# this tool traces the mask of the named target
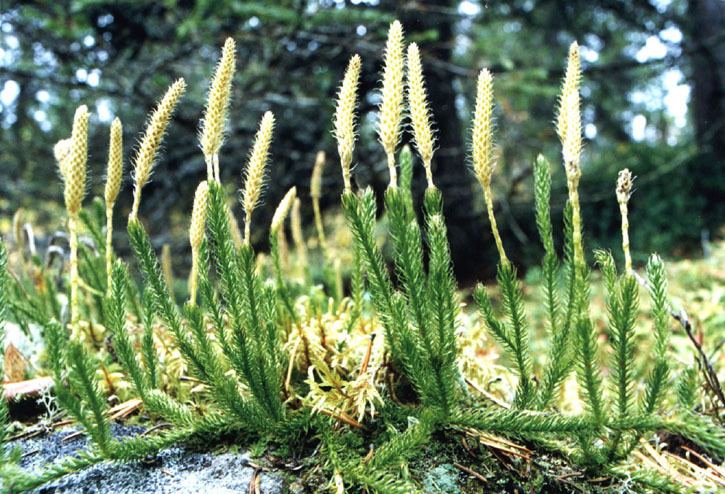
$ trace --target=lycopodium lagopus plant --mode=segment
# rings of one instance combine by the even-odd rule
[[[109,149],[104,196],[106,212],[106,242],[105,246],[107,286],[110,291],[111,283],[111,276],[113,260],[113,249],[112,245],[113,233],[113,210],[122,185],[123,165],[123,146],[122,142],[123,136],[122,124],[119,118],[115,118],[112,123],[111,128]]]
[[[78,258],[78,228],[86,176],[88,112],[84,105],[77,110],[69,137],[54,148],[64,186],[71,240],[70,283],[71,334],[59,310],[35,310],[7,297],[19,293],[14,280],[6,276],[7,253],[0,242],[0,342],[6,305],[16,314],[30,314],[44,329],[48,370],[58,405],[91,438],[89,448],[31,472],[18,467],[19,455],[4,446],[8,411],[0,401],[0,486],[8,492],[23,492],[102,461],[128,461],[145,457],[165,447],[192,440],[254,438],[285,451],[305,450],[336,492],[420,493],[423,487],[400,467],[444,436],[468,435],[483,441],[503,435],[567,460],[596,478],[607,473],[641,489],[680,491],[675,478],[662,477],[645,468],[633,469],[629,459],[643,441],[661,430],[698,444],[703,453],[725,457],[725,432],[693,411],[692,373],[684,372],[676,400],[669,396],[674,365],[667,351],[671,320],[664,265],[658,256],[650,257],[644,281],[632,268],[628,235],[632,177],[626,169],[620,175],[615,194],[621,213],[625,271],[620,275],[610,253],[595,252],[607,296],[606,334],[611,350],[605,359],[589,304],[591,279],[583,245],[578,185],[581,175],[580,71],[578,45],[572,44],[558,106],[557,125],[568,189],[562,254],[555,247],[550,205],[552,168],[542,155],[534,163],[535,218],[544,253],[542,268],[544,317],[550,340],[543,368],[534,367],[523,289],[496,225],[492,179],[496,166],[493,77],[486,68],[479,73],[471,138],[473,171],[482,188],[489,221],[498,252],[498,299],[480,284],[472,294],[484,326],[509,357],[516,391],[507,403],[473,387],[463,364],[467,320],[453,274],[441,191],[435,185],[433,167],[436,139],[424,81],[421,49],[414,43],[406,47],[401,23],[391,23],[385,54],[377,133],[391,178],[383,199],[393,257],[390,269],[377,231],[378,202],[372,189],[354,190],[353,171],[360,57],[352,56],[338,92],[332,125],[343,177],[342,211],[353,240],[348,252],[325,236],[320,205],[324,154],[318,154],[309,185],[323,269],[311,270],[314,257],[304,237],[299,192],[293,186],[279,203],[268,231],[271,264],[255,252],[252,235],[266,228],[251,221],[261,201],[275,121],[271,111],[263,115],[242,174],[243,236],[220,178],[220,155],[230,111],[229,98],[235,63],[233,40],[226,40],[210,89],[199,136],[207,177],[196,189],[189,230],[192,268],[183,305],[176,298],[167,247],[160,261],[140,219],[141,193],[152,174],[161,141],[186,84],[176,80],[152,114],[133,160],[133,203],[127,230],[139,273],[111,254],[112,214],[122,179],[121,120],[112,123],[105,195],[107,238],[88,220],[90,235],[106,245],[104,263],[107,281],[87,286],[103,302],[80,310],[79,289],[83,272],[92,278],[92,257]],[[112,364],[121,370],[130,392],[141,400],[146,414],[171,426],[136,438],[116,439],[111,432],[107,398],[96,371]],[[653,358],[641,359],[642,349],[634,338],[641,286],[651,300]],[[409,129],[428,184],[419,206],[411,190],[415,161],[408,145],[398,149],[403,129]],[[574,373],[583,411],[572,414],[559,411],[559,392]],[[181,359],[195,392],[187,395],[165,375],[174,358]],[[79,338],[78,326],[84,321],[103,324],[105,352],[94,337]],[[341,256],[350,260],[349,296],[345,297]],[[293,248],[286,248],[286,219],[291,217]],[[636,383],[640,365],[645,365],[645,383]]]
[[[225,42],[219,62],[211,84],[205,113],[202,121],[203,125],[200,137],[201,146],[207,166],[208,180],[220,181],[219,172],[219,158],[218,154],[222,144],[228,117],[228,111],[230,100],[232,80],[235,72],[235,41],[229,37]]]
[[[150,117],[144,134],[138,146],[133,162],[134,184],[132,209],[128,221],[136,221],[138,216],[142,190],[151,177],[157,153],[176,105],[186,89],[186,85],[184,79],[179,79],[172,84]]]
[[[83,199],[86,193],[86,177],[89,115],[86,105],[81,105],[75,113],[70,141],[60,146],[68,149],[62,149],[57,153],[60,158],[59,164],[64,184],[64,195],[66,210],[68,214],[68,224],[70,251],[69,267],[70,271],[70,321],[74,332],[78,331],[77,325],[79,320],[79,298],[80,280],[78,272],[78,241],[79,219]]]
[[[385,56],[377,126],[378,138],[385,151],[390,178],[391,187],[397,187],[397,171],[395,163],[395,151],[400,139],[404,104],[404,49],[402,24],[398,21],[394,21],[390,26],[385,49]]]
[[[356,135],[355,127],[356,123],[355,110],[357,102],[357,89],[361,68],[361,59],[358,55],[354,55],[349,62],[346,72],[338,93],[337,104],[334,119],[334,133],[336,138],[345,191],[351,190],[350,172]]]

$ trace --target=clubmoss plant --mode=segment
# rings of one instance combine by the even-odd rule
[[[640,490],[680,491],[676,477],[658,478],[656,473],[632,461],[633,453],[645,439],[660,431],[695,444],[715,458],[725,457],[725,432],[695,409],[694,372],[683,370],[676,398],[667,394],[675,364],[667,351],[671,319],[664,264],[657,255],[649,259],[643,284],[628,260],[621,275],[610,253],[595,252],[606,294],[608,357],[602,359],[597,322],[589,306],[591,279],[583,250],[577,186],[581,175],[578,52],[573,44],[560,99],[557,128],[563,149],[569,200],[564,209],[564,253],[556,252],[551,215],[551,166],[542,155],[534,163],[535,218],[544,253],[542,267],[544,319],[550,342],[542,369],[534,367],[522,286],[513,263],[506,256],[495,222],[491,181],[495,163],[492,77],[485,69],[479,76],[473,126],[473,169],[482,187],[499,254],[497,298],[480,284],[472,293],[481,321],[508,356],[510,369],[498,370],[515,385],[515,394],[506,402],[471,384],[470,358],[459,366],[468,334],[453,272],[441,191],[435,186],[431,162],[435,147],[418,46],[408,48],[408,109],[428,186],[419,206],[412,191],[415,160],[407,145],[395,156],[402,116],[402,26],[394,22],[388,40],[378,135],[392,173],[383,199],[393,257],[389,266],[377,230],[378,201],[372,189],[353,190],[351,170],[355,140],[355,108],[361,59],[353,56],[340,88],[334,122],[344,184],[341,199],[344,218],[353,238],[349,297],[344,297],[340,258],[321,257],[336,280],[319,285],[290,276],[283,257],[308,264],[295,188],[290,189],[277,207],[268,232],[272,268],[252,248],[251,235],[267,228],[250,222],[259,205],[275,119],[268,111],[263,117],[245,169],[241,201],[245,215],[245,235],[239,235],[217,167],[226,116],[232,42],[226,43],[206,108],[201,140],[209,178],[197,187],[189,232],[193,265],[188,300],[181,306],[173,293],[168,248],[160,261],[138,216],[141,190],[150,177],[157,149],[184,83],[175,82],[153,115],[135,158],[134,206],[127,229],[139,272],[130,271],[122,258],[113,263],[109,288],[105,282],[106,260],[81,247],[74,271],[87,279],[90,294],[82,315],[74,308],[74,317],[105,328],[103,351],[68,334],[52,294],[22,298],[22,287],[6,275],[6,251],[0,242],[0,342],[7,298],[15,318],[42,325],[56,401],[91,440],[89,448],[31,473],[18,467],[19,455],[2,448],[7,413],[0,404],[0,483],[10,492],[23,492],[103,461],[133,461],[172,445],[198,439],[207,444],[247,437],[319,461],[315,466],[337,490],[408,494],[422,490],[404,466],[444,435],[515,438],[572,464],[587,478],[615,477]],[[69,216],[82,221],[92,237],[102,244],[103,205],[81,211],[85,177],[87,112],[83,106],[76,113],[71,140],[56,146]],[[111,434],[107,397],[96,372],[111,365],[119,367],[133,394],[142,401],[145,415],[171,425],[167,430],[119,440]],[[179,357],[196,389],[190,397],[164,385],[164,360],[154,342],[162,339]],[[641,359],[643,346],[635,338],[641,284],[651,299],[653,358]],[[575,371],[582,411],[567,414],[559,409],[561,387]],[[622,172],[616,198],[625,207],[631,191],[631,177]],[[312,176],[312,201],[321,197],[322,158]],[[291,212],[294,251],[284,255],[285,221]],[[645,366],[645,383],[637,383],[639,366]],[[622,211],[623,233],[628,223],[626,206]],[[318,235],[325,243],[318,211]],[[104,298],[97,308],[89,301]]]
[[[245,173],[245,184],[242,199],[242,204],[245,214],[244,237],[244,244],[248,246],[251,241],[251,223],[253,211],[258,204],[262,193],[265,172],[268,159],[269,148],[271,143],[274,124],[274,115],[270,112],[266,112],[261,120],[248,161]]]
[[[395,153],[400,137],[404,103],[404,44],[402,24],[397,20],[390,24],[385,50],[384,65],[382,77],[381,100],[379,107],[379,111],[377,129],[379,140],[385,151],[390,178],[390,187],[397,187],[397,171],[395,161]]]
[[[562,153],[567,180],[572,219],[574,259],[575,266],[580,270],[585,264],[582,236],[581,215],[579,201],[578,187],[581,174],[580,162],[582,145],[582,137],[579,88],[581,77],[581,69],[578,42],[573,42],[569,49],[568,61],[559,99],[557,119],[557,133],[562,145]]]
[[[86,106],[82,105],[75,112],[71,137],[66,150],[58,153],[62,158],[60,162],[60,168],[64,182],[64,195],[66,210],[68,214],[68,221],[70,256],[69,266],[70,272],[70,323],[75,334],[78,330],[77,325],[79,321],[79,291],[81,282],[78,270],[78,238],[79,216],[86,191],[86,178],[89,114]]]
[[[327,243],[320,205],[320,200],[322,192],[322,180],[326,159],[325,151],[317,151],[310,182],[310,194],[313,206],[314,222],[320,248],[325,258],[327,257]],[[349,154],[352,156],[352,149]],[[354,131],[353,133],[353,141],[354,139]]]
[[[134,170],[134,180],[133,203],[129,219],[129,223],[137,220],[142,190],[149,180],[153,171],[157,153],[176,105],[186,89],[186,85],[184,79],[177,79],[170,87],[150,117],[146,130],[140,142],[133,162]]]
[[[219,158],[218,154],[223,142],[225,129],[227,123],[232,81],[235,70],[235,41],[229,37],[223,46],[222,53],[213,78],[209,92],[207,104],[203,119],[203,125],[200,137],[201,146],[207,166],[208,180],[220,181],[219,166]]]
[[[434,151],[434,138],[431,121],[431,113],[427,99],[419,48],[416,43],[412,43],[408,46],[407,55],[407,97],[415,144],[424,166],[428,187],[434,188],[431,164]]]
[[[189,232],[189,236],[192,253],[192,265],[189,282],[189,303],[192,305],[196,304],[196,299],[198,283],[201,249],[204,238],[208,205],[208,182],[202,181],[197,188],[195,193],[190,225]]]
[[[356,120],[355,111],[357,103],[357,89],[361,68],[361,58],[355,54],[350,60],[346,70],[344,78],[338,92],[337,104],[334,119],[334,134],[337,141],[338,152],[343,176],[344,188],[347,192],[351,190],[350,173],[356,136]]]
[[[123,134],[122,124],[120,118],[115,118],[111,124],[109,151],[106,176],[106,182],[104,192],[104,196],[106,212],[106,234],[105,253],[107,282],[107,286],[110,291],[111,283],[111,276],[113,261],[113,247],[112,243],[113,235],[113,212],[116,201],[121,188],[123,172],[123,146],[122,142]]]

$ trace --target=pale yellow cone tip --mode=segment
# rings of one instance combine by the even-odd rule
[[[271,232],[274,236],[277,234],[289,213],[292,206],[296,198],[296,187],[291,187],[280,202],[273,216],[271,226]]]
[[[75,215],[80,211],[83,198],[86,192],[86,177],[88,134],[89,113],[86,106],[82,105],[77,109],[75,113],[71,138],[70,148],[61,167],[64,178],[65,184],[64,196],[66,208],[71,215]]]
[[[574,56],[579,57],[579,46],[577,41],[575,40],[570,44],[569,51],[569,57]]]
[[[629,229],[628,208],[628,202],[631,196],[634,178],[629,169],[624,169],[619,172],[617,181],[616,190],[617,200],[619,204],[621,219],[622,247],[625,259],[625,273],[632,274],[632,261],[630,249]]]
[[[229,221],[232,239],[234,244],[237,249],[241,247],[243,243],[243,239],[239,224],[231,208],[227,206],[227,216]]]
[[[70,150],[71,138],[61,140],[56,143],[53,149],[55,159],[60,162],[67,156]]]
[[[567,173],[572,174],[578,174],[580,158],[582,146],[582,133],[581,122],[580,101],[578,91],[563,95],[562,108],[565,123],[562,125],[565,129],[564,139],[562,141],[562,151],[563,159],[567,168]]]
[[[631,196],[634,178],[630,170],[628,169],[624,169],[619,172],[617,182],[616,191],[617,199],[620,204],[628,202]]]
[[[581,76],[581,68],[578,43],[574,42],[570,45],[567,66],[559,98],[557,121],[557,133],[562,144],[562,152],[567,174],[570,178],[576,179],[580,173],[579,164],[582,145],[581,128],[580,101],[579,91]]]
[[[337,143],[345,190],[350,191],[350,172],[356,136],[355,132],[356,122],[355,112],[357,101],[357,91],[361,68],[361,59],[359,55],[354,55],[349,62],[341,85],[339,89],[334,120],[334,133]]]
[[[137,186],[143,187],[148,181],[151,175],[157,152],[162,141],[170,119],[178,101],[185,91],[186,87],[184,79],[180,78],[171,85],[151,115],[145,132],[139,145],[134,161],[134,169],[135,179]]]
[[[306,265],[306,249],[303,232],[301,213],[301,203],[300,199],[296,197],[293,202],[291,213],[291,227],[292,235],[296,250],[300,261],[303,266]]]
[[[56,159],[61,176],[64,182],[65,180],[65,170],[64,168],[67,156],[69,155],[71,147],[71,138],[61,140],[56,143],[53,149],[55,159]]]
[[[208,193],[209,189],[207,181],[202,181],[197,187],[194,198],[189,232],[190,242],[193,251],[199,250],[204,237],[208,199]]]
[[[414,142],[423,163],[426,169],[426,173],[429,178],[429,185],[432,185],[432,173],[430,169],[435,145],[431,121],[431,113],[427,99],[427,94],[424,82],[419,49],[416,43],[411,43],[408,47],[407,53],[408,73],[408,82],[407,86],[409,111],[412,123]]]
[[[485,68],[479,72],[477,84],[477,93],[472,132],[472,154],[474,170],[478,179],[485,188],[490,184],[495,164],[494,133],[495,125],[493,117],[494,102],[493,85],[493,77],[489,70]]]
[[[136,221],[141,199],[141,191],[151,177],[157,153],[176,105],[185,91],[186,87],[184,79],[180,78],[172,84],[149,118],[145,133],[140,142],[137,152],[133,161],[134,177],[133,203],[129,221]]]
[[[107,207],[112,207],[115,203],[121,187],[123,168],[122,145],[122,122],[117,116],[112,123],[110,133],[110,139],[106,181],[104,193],[104,197]]]
[[[265,170],[275,122],[274,115],[268,111],[264,115],[260,123],[249,158],[246,170],[246,177],[242,200],[242,205],[248,218],[256,206],[260,198],[263,185]]]
[[[390,159],[395,155],[395,150],[399,141],[403,109],[404,91],[404,44],[402,24],[396,20],[391,24],[386,42],[384,67],[382,77],[381,102],[379,107],[378,130],[378,137],[388,157],[388,163],[391,176],[391,185],[395,186],[396,173],[394,161]]]
[[[316,157],[312,172],[310,183],[310,194],[312,198],[320,199],[321,195],[322,174],[324,169],[326,156],[324,151],[317,151]]]
[[[200,140],[203,153],[205,157],[210,158],[218,153],[223,142],[226,123],[227,123],[232,81],[234,76],[236,62],[235,57],[235,41],[231,38],[227,38],[210,87]]]

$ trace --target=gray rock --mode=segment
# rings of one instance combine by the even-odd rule
[[[34,494],[57,493],[102,493],[125,494],[167,493],[180,494],[205,492],[222,494],[249,492],[249,485],[253,478],[255,468],[250,465],[250,455],[244,452],[201,452],[182,447],[171,447],[145,460],[126,463],[102,463],[77,473],[65,477],[36,490]],[[75,430],[67,430],[24,440],[14,443],[22,449],[24,455],[21,466],[28,471],[39,469],[70,454],[74,454],[86,447],[87,441],[84,436],[64,441]],[[265,494],[281,494],[284,490],[284,481],[282,475],[273,473],[260,473],[260,491]],[[142,433],[143,427],[113,426],[113,435],[118,438]]]

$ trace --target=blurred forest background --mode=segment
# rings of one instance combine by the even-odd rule
[[[255,224],[266,225],[278,200],[290,186],[296,185],[310,226],[309,179],[316,151],[327,151],[322,204],[333,215],[342,188],[331,124],[336,89],[350,55],[360,53],[363,63],[360,138],[356,151],[356,181],[382,191],[388,179],[384,156],[373,131],[385,33],[392,18],[402,20],[408,40],[419,43],[440,142],[433,171],[444,194],[456,268],[463,282],[493,273],[495,252],[485,218],[480,190],[469,170],[467,143],[477,71],[488,66],[496,76],[498,136],[501,157],[495,178],[497,215],[509,253],[519,263],[532,266],[540,256],[533,215],[531,162],[541,152],[555,164],[554,211],[559,222],[566,192],[559,146],[552,123],[568,45],[575,39],[582,45],[584,76],[582,92],[586,143],[581,187],[588,247],[616,247],[619,242],[619,220],[614,191],[616,171],[628,166],[638,177],[631,207],[632,240],[637,262],[654,249],[667,255],[700,256],[709,238],[722,236],[725,214],[725,3],[721,0],[540,0],[490,1],[282,0],[270,1],[194,0],[132,1],[72,0],[0,2],[0,229],[6,234],[13,214],[21,206],[40,232],[62,229],[62,190],[52,153],[54,143],[68,135],[74,109],[85,102],[93,112],[90,143],[93,194],[102,190],[110,121],[117,115],[124,121],[126,168],[147,114],[172,80],[182,75],[190,86],[171,127],[151,185],[145,190],[141,213],[158,243],[170,242],[180,265],[188,254],[185,232],[194,188],[205,176],[205,165],[196,139],[210,77],[224,40],[229,35],[237,41],[238,57],[228,137],[221,156],[222,181],[231,187],[241,186],[241,170],[259,118],[269,108],[277,118],[265,206]],[[128,186],[121,198],[118,231],[122,233],[130,202]],[[422,173],[416,174],[416,194],[423,193]],[[257,227],[261,248],[267,232]],[[126,235],[119,234],[117,242],[122,248]]]

